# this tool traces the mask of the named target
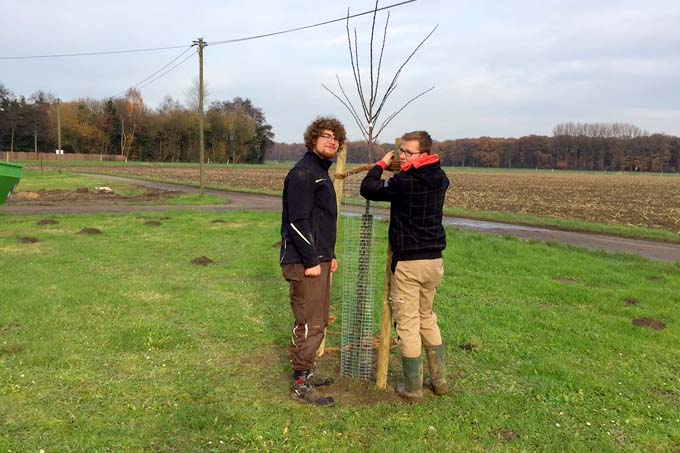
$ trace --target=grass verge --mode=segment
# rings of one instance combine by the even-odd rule
[[[667,230],[646,228],[637,226],[609,225],[567,219],[560,219],[494,211],[475,211],[456,208],[445,208],[445,215],[470,219],[541,227],[566,231],[585,232],[639,239],[643,239],[680,244],[680,235]]]

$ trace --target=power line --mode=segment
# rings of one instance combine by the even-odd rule
[[[45,58],[75,57],[80,56],[110,55],[113,54],[136,53],[175,49],[187,47],[185,44],[180,46],[175,46],[151,48],[123,50],[103,51],[99,51],[80,53],[73,53],[57,54],[43,55],[21,56],[0,57],[0,60],[36,59]]]
[[[153,79],[138,87],[136,88],[140,89],[144,88],[150,85],[150,84],[163,77],[174,70],[175,69],[183,64],[191,58],[193,57],[193,54],[189,54],[191,55],[188,55],[181,61],[163,73]]]
[[[304,26],[270,33],[206,43],[212,45],[218,45],[234,43],[274,36],[293,32],[322,26],[341,21],[373,13],[376,11],[382,11],[417,1],[418,0],[408,0],[375,9],[335,19]],[[98,51],[79,53],[70,53],[41,55],[19,56],[0,57],[0,60],[37,59],[50,58],[105,55],[133,53],[150,52],[164,50],[178,49],[186,47],[186,45],[136,49],[104,51]]]
[[[179,62],[164,72],[155,77],[147,82],[143,84],[138,84],[130,88],[135,88],[139,90],[145,88],[154,82],[158,80],[171,72],[183,64],[187,61],[194,56],[192,52]],[[127,89],[122,92],[111,97],[116,97],[128,91]]]
[[[371,10],[340,18],[295,28],[266,34],[256,35],[248,37],[219,41],[209,42],[210,45],[215,45],[228,44],[256,39],[289,33],[293,32],[317,27],[341,21],[345,21],[349,18],[353,18],[373,13],[376,11],[380,11],[400,6],[417,1],[418,0],[408,0],[402,2]]]
[[[178,55],[166,64],[156,71],[151,74],[147,77],[136,84],[127,89],[109,97],[113,98],[117,97],[127,92],[131,88],[142,88],[154,82],[157,78],[149,81],[148,83],[142,86],[141,85],[162,71],[173,63],[180,58],[193,47],[193,45],[187,47]],[[159,78],[170,72],[170,71],[184,62],[188,59],[188,57],[176,66],[172,68],[165,73],[158,77]]]
[[[162,71],[180,58],[190,49],[196,45],[196,41],[190,46],[173,46],[153,48],[124,50],[91,52],[44,55],[23,56],[9,57],[0,57],[0,60],[33,59],[84,56],[104,55],[130,53],[146,52],[181,48],[185,48],[181,53],[159,69],[133,86],[110,97],[113,98],[125,93],[131,88],[141,89],[146,87],[168,74],[191,58],[191,54],[164,72]],[[341,21],[393,8],[417,1],[418,0],[407,0],[398,3],[335,19],[304,26],[275,32],[247,37],[205,43],[204,45],[217,45],[228,44],[274,36],[322,26]]]

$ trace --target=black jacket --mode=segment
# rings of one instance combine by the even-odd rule
[[[335,190],[327,171],[332,163],[308,150],[290,171],[285,179],[282,200],[282,214],[280,264],[302,263],[306,269],[333,259],[336,239],[337,210]]]
[[[449,182],[435,155],[420,164],[415,165],[385,181],[381,179],[383,168],[377,164],[368,172],[361,185],[361,195],[370,200],[391,202],[390,215],[389,240],[393,254],[393,270],[398,261],[441,258],[441,252],[446,246],[446,235],[442,224],[443,206]]]

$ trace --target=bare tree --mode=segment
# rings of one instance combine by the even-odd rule
[[[373,12],[369,48],[368,81],[363,80],[359,56],[358,35],[355,27],[351,34],[349,23],[349,8],[347,14],[346,28],[348,48],[355,86],[361,108],[357,109],[345,90],[340,78],[336,75],[339,93],[322,84],[323,88],[330,92],[349,112],[357,125],[368,145],[369,154],[373,145],[380,135],[393,119],[411,103],[428,92],[434,89],[434,87],[425,90],[410,99],[400,108],[383,118],[383,110],[387,101],[396,89],[398,80],[405,66],[434,32],[438,26],[434,27],[430,32],[415,48],[399,67],[386,88],[381,91],[380,82],[383,59],[390,16],[388,11],[382,35],[382,40],[376,66],[376,61],[374,49],[377,12],[383,8],[378,8],[379,0],[376,0]],[[363,77],[367,77],[364,72]]]
[[[198,77],[193,80],[193,81],[190,87],[185,90],[185,102],[189,109],[194,111],[198,110],[199,96],[199,85],[200,83]],[[209,97],[211,93],[209,90],[209,86],[207,82],[204,82],[203,93],[204,105],[207,105]]]

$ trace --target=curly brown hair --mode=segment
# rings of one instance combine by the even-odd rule
[[[307,128],[304,134],[304,141],[307,149],[314,149],[316,141],[321,133],[325,130],[331,130],[339,142],[339,146],[342,146],[346,140],[346,132],[342,123],[337,119],[330,117],[319,117],[311,123]]]
[[[417,140],[419,143],[419,151],[425,153],[430,154],[433,142],[431,136],[425,131],[412,131],[404,134],[401,138],[402,141],[413,141]]]

